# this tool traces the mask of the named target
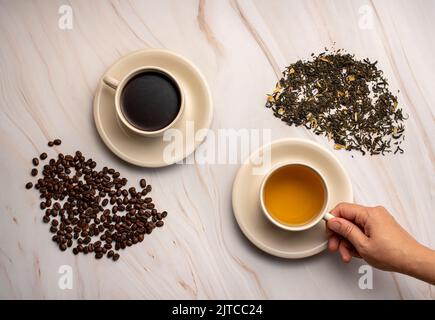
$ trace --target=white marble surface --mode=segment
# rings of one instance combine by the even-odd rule
[[[360,260],[344,266],[337,255],[324,253],[305,260],[291,261],[268,256],[251,245],[238,230],[231,208],[231,187],[238,165],[177,165],[162,169],[143,169],[126,164],[111,154],[102,143],[94,127],[92,116],[92,100],[99,77],[110,64],[131,51],[151,47],[165,48],[186,56],[198,66],[209,82],[215,107],[212,129],[227,128],[271,128],[273,137],[304,137],[331,148],[327,141],[301,128],[286,127],[264,108],[265,94],[272,90],[281,69],[289,63],[331,46],[333,42],[358,56],[378,60],[393,88],[400,89],[399,100],[410,117],[406,125],[405,155],[383,157],[363,157],[345,152],[333,151],[349,173],[353,184],[356,202],[369,205],[382,204],[390,209],[399,222],[420,241],[435,248],[434,171],[434,149],[435,61],[433,54],[435,47],[435,2],[431,1],[232,1],[28,1],[0,0],[0,298],[254,298],[291,299],[295,298],[406,299],[435,299],[435,289],[427,284],[398,274],[374,271],[373,290],[361,290],[358,286]],[[152,194],[159,207],[167,209],[169,214],[166,227],[123,253],[118,263],[60,251],[52,244],[46,225],[40,223],[41,213],[36,192],[24,192],[24,183],[29,180],[30,159],[46,149],[46,141],[55,137],[63,138],[62,152],[71,152],[79,149],[102,165],[115,166],[133,182],[144,175],[154,186]],[[59,265],[72,265],[74,278],[73,290],[60,290],[57,285]],[[73,7],[74,21],[73,30],[60,30],[58,9],[63,3]],[[367,4],[373,11],[373,26],[367,30],[359,26],[359,9]]]

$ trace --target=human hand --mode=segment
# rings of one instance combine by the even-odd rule
[[[344,262],[349,262],[352,257],[361,257],[371,265],[380,269],[405,273],[417,276],[421,270],[414,270],[419,261],[431,254],[431,262],[434,262],[434,252],[420,244],[398,224],[385,208],[381,207],[367,207],[355,204],[345,203],[341,203],[334,208],[331,212],[337,218],[330,219],[327,223],[329,238],[328,247],[330,251],[339,251]]]

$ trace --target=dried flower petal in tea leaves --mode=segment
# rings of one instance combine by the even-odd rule
[[[398,105],[397,97],[391,93],[382,71],[377,68],[377,62],[371,63],[369,59],[356,60],[354,56],[339,50],[331,52],[326,51],[317,55],[312,54],[309,61],[300,60],[287,67],[272,94],[268,95],[266,107],[271,108],[275,116],[290,125],[301,126],[311,130],[318,135],[322,134],[334,142],[334,149],[359,150],[364,156],[367,152],[371,155],[402,152],[400,145],[404,139],[404,115]]]

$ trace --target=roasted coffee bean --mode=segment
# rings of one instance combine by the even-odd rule
[[[49,147],[52,147],[54,145],[53,141],[49,141],[48,144]]]
[[[53,142],[53,144],[57,146],[61,145],[61,140],[59,139],[55,139]]]
[[[39,164],[39,159],[38,158],[34,158],[33,157],[32,162],[34,166],[38,166]]]
[[[34,167],[31,171],[31,176],[36,176],[38,174],[38,170],[35,168]]]
[[[74,155],[66,155],[59,153],[57,157],[49,160],[42,168],[42,176],[35,185],[41,198],[40,207],[44,212],[42,219],[45,223],[50,223],[50,232],[54,233],[53,241],[57,242],[61,250],[65,250],[76,242],[77,246],[72,249],[73,254],[94,252],[97,259],[106,254],[115,261],[119,259],[119,254],[115,254],[113,248],[116,250],[123,249],[143,241],[145,233],[150,233],[164,216],[163,212],[159,214],[150,197],[144,198],[151,190],[151,186],[146,184],[145,178],[138,181],[142,190],[138,193],[134,187],[126,187],[128,180],[120,176],[120,173],[111,168],[104,167],[100,170],[96,169],[97,163],[91,159],[86,159],[80,151],[76,151]],[[44,161],[47,157],[47,153],[42,153],[39,158]],[[34,168],[31,173],[34,177],[39,174],[38,170]],[[28,190],[34,185],[30,182],[25,185]],[[39,160],[35,157],[34,165],[39,165]],[[60,145],[53,141],[48,145]],[[96,242],[94,237],[101,239]],[[103,245],[100,240],[105,242]]]
[[[160,220],[156,222],[156,226],[158,227],[162,227],[164,224],[164,222]]]

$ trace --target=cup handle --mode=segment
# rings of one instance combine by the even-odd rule
[[[335,216],[328,212],[326,212],[324,216],[323,215],[323,219],[326,221],[329,221],[330,219],[335,218]]]
[[[109,87],[115,90],[116,90],[119,84],[119,81],[109,76],[105,76],[103,79],[103,82]]]

